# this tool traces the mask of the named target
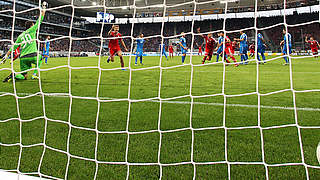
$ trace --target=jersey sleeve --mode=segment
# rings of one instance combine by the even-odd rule
[[[44,18],[44,16],[40,15],[40,16],[34,25],[27,30],[30,34],[31,33],[36,32],[39,27],[39,26],[42,22]]]
[[[15,45],[12,46],[9,51],[14,51],[19,47],[21,42],[22,42],[20,35],[15,42]]]

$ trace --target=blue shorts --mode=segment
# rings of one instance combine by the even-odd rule
[[[283,46],[283,51],[282,52],[283,54],[287,54],[287,46]],[[289,46],[289,54],[291,54],[292,53],[291,48],[293,47]]]
[[[221,52],[222,54],[223,48],[222,46],[218,48],[217,52],[218,56]]]
[[[43,54],[41,55],[45,55],[49,56],[49,51],[43,51]]]
[[[240,46],[240,54],[247,54],[248,48],[248,46]]]
[[[136,56],[143,56],[143,51],[141,50],[137,50],[136,52]]]
[[[257,49],[258,47],[257,52],[260,53],[265,53],[265,46],[258,46]]]
[[[182,48],[181,51],[182,54],[186,54],[187,52],[188,51]]]

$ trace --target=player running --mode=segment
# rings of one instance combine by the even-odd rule
[[[311,36],[309,41],[307,36],[306,38],[305,36],[305,42],[310,44],[310,46],[312,53],[317,60],[318,56],[318,47],[320,47],[320,43],[319,45],[318,41],[314,40],[313,36],[312,38]]]
[[[163,43],[164,44],[160,44],[159,47],[161,54],[162,55],[164,55],[167,61],[168,59],[167,54],[165,48],[165,44]],[[162,47],[162,51],[161,49]]]
[[[219,59],[220,54],[222,58],[223,47],[224,48],[223,46],[224,38],[223,32],[219,32],[221,33],[218,33],[218,43],[216,49],[217,53],[216,60],[217,63],[219,60]]]
[[[199,46],[196,42],[196,46],[197,45],[199,50],[198,51],[198,55],[201,56],[202,56],[202,44],[200,45]]]
[[[200,36],[204,38],[206,43],[205,50],[205,55],[203,59],[202,64],[204,64],[206,60],[211,61],[211,59],[213,55],[214,46],[216,43],[216,42],[212,36],[212,34],[210,33],[207,35],[205,35],[201,34]],[[200,33],[200,28],[199,29],[198,27],[197,32]]]
[[[246,34],[242,31],[240,31],[240,35],[241,34],[239,39],[235,38],[236,41],[240,41],[240,50],[241,60],[241,64],[242,64],[244,60],[245,64],[248,64],[247,59],[248,61],[248,53],[247,55],[248,48],[247,41],[248,39]]]
[[[265,49],[266,47],[264,38],[262,34],[260,33],[258,33],[257,36],[257,58],[260,62],[261,61],[259,53],[260,53],[264,64],[265,62],[266,64],[266,58],[264,54],[265,53]]]
[[[45,42],[43,50],[43,54],[42,54],[45,59],[45,64],[47,64],[47,61],[49,57],[50,42],[49,39],[50,41],[50,36],[48,35],[45,41]]]
[[[280,42],[280,46],[282,46],[282,57],[283,55],[287,55],[289,54],[290,56],[291,52],[292,45],[291,34],[289,33],[287,33],[285,29],[283,29],[284,39]],[[287,56],[284,56],[285,64],[282,65],[287,65],[289,64],[289,60]],[[289,49],[289,53],[288,51]]]
[[[119,38],[121,42],[121,43],[125,50],[125,51],[129,51],[128,50],[122,38],[120,37],[122,36],[119,32],[119,25],[113,25],[108,34],[109,37],[113,37],[113,39],[110,39],[109,42],[109,48],[110,56],[107,61],[108,64],[110,61],[114,62],[114,56],[117,55],[119,56],[122,70],[126,70],[124,68],[124,62],[121,49],[119,43]]]
[[[171,59],[172,59],[174,55],[173,54],[174,52],[172,44],[170,45],[169,46],[169,55]]]
[[[140,37],[136,40],[137,44],[136,56],[135,61],[135,65],[137,65],[137,62],[139,56],[140,58],[140,64],[143,65],[143,48],[145,41],[145,39],[143,39],[144,35],[142,32],[139,36]]]
[[[182,38],[181,36],[179,43],[181,49],[182,59],[182,64],[184,64],[186,56],[187,50],[188,49],[187,46],[185,37],[185,33],[183,31],[181,34]]]
[[[232,48],[232,42],[227,35],[225,38],[225,49],[224,53],[225,51],[224,59],[228,62],[226,63],[230,63],[230,61],[226,58],[229,57],[234,61],[236,67],[240,65],[235,62],[237,62],[234,56],[233,57]]]
[[[44,18],[47,4],[48,3],[44,2],[42,4],[42,9],[39,17],[35,24],[31,21],[27,21],[25,24],[27,30],[20,34],[14,44],[1,60],[4,64],[7,58],[8,58],[12,51],[15,51],[20,45],[20,52],[21,50],[20,59],[20,71],[23,73],[19,73],[11,74],[3,80],[3,82],[7,82],[11,81],[13,77],[18,80],[26,80],[28,75],[27,74],[27,70],[28,70],[32,68],[32,64],[35,64],[36,68],[32,76],[32,79],[38,79],[37,72],[38,74],[38,68],[40,68],[42,63],[42,58],[40,54],[38,55],[36,36],[37,31]]]

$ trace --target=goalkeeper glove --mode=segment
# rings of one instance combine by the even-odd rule
[[[5,64],[5,63],[7,59],[7,55],[5,55],[2,59],[0,63],[1,64]]]

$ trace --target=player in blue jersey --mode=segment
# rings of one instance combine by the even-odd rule
[[[291,38],[291,34],[286,32],[286,31],[284,28],[283,31],[284,39],[281,41],[280,46],[282,46],[282,57],[283,55],[287,55],[291,54],[292,42]],[[284,56],[285,64],[283,65],[288,65],[289,63],[288,57],[286,56]]]
[[[240,31],[240,35],[241,34],[239,39],[235,39],[236,41],[240,41],[240,50],[241,60],[241,64],[242,64],[244,60],[246,65],[247,63],[248,65],[247,59],[248,61],[248,55],[247,53],[248,49],[248,45],[247,43],[248,39],[246,34],[242,31]]]
[[[138,36],[140,37],[136,40],[137,42],[137,47],[136,52],[135,65],[137,65],[137,62],[139,56],[140,58],[140,64],[143,65],[143,48],[145,41],[145,39],[143,39],[144,35],[142,33]]]
[[[181,34],[182,38],[181,36],[179,43],[181,49],[182,59],[182,64],[184,64],[186,56],[187,50],[188,50],[185,37],[185,33],[183,31]]]
[[[219,35],[218,40],[217,49],[216,47],[217,53],[216,62],[220,61],[219,60],[219,56],[221,55],[222,56],[223,49],[224,37],[223,32],[219,32],[221,33],[218,33],[218,37]]]
[[[45,43],[43,49],[43,54],[42,52],[43,57],[41,58],[45,58],[45,64],[47,64],[47,61],[49,57],[50,42],[49,39],[50,41],[50,36],[48,35],[45,41]]]
[[[160,44],[160,46],[159,46],[161,54],[165,56],[167,61],[168,59],[165,48],[165,44],[163,43],[164,44]]]
[[[258,33],[257,38],[257,57],[259,61],[261,61],[259,53],[260,53],[263,61],[263,63],[267,63],[265,61],[266,59],[265,54],[264,56],[266,45],[265,47],[265,43],[264,45],[265,41],[263,35],[260,33]]]

